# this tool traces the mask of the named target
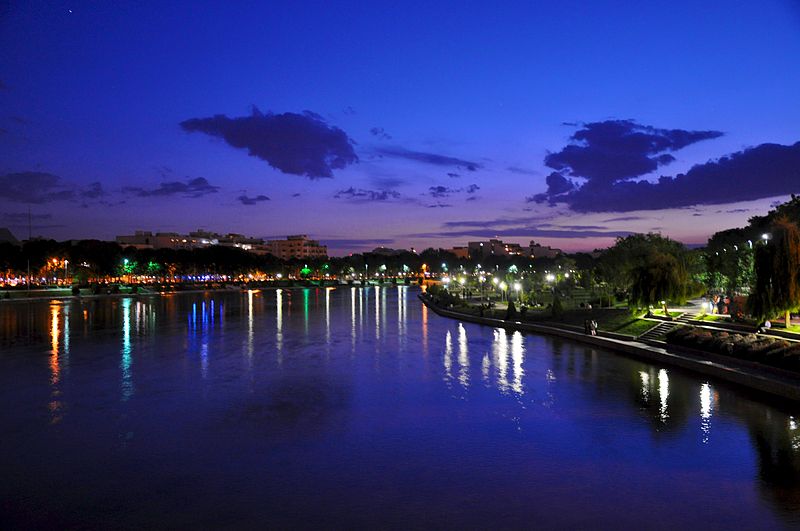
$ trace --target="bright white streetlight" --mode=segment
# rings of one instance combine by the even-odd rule
[[[521,285],[519,282],[515,282],[513,286],[515,291],[517,291],[517,292],[521,290]]]
[[[495,278],[492,279],[493,284],[496,286],[499,284],[499,279],[495,277]]]
[[[551,282],[555,280],[555,275],[551,274],[547,274],[546,276],[546,280],[549,282]]]

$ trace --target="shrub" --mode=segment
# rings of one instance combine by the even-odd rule
[[[697,349],[796,371],[800,371],[800,344],[753,334],[741,334],[690,327],[679,327],[667,333],[666,338],[668,343]]]

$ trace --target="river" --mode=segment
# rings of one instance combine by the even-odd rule
[[[174,527],[459,528],[788,528],[800,525],[800,410],[795,406],[697,375],[558,339],[457,322],[434,315],[418,301],[419,288],[406,287],[273,290],[0,304],[0,509],[5,527],[109,528]]]

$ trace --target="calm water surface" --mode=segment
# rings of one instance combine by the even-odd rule
[[[44,303],[0,304],[0,510],[5,528],[18,527],[272,527],[601,528],[786,528],[800,526],[800,435],[794,409],[712,380],[556,339],[478,326],[438,317],[419,304],[416,287],[274,290]]]

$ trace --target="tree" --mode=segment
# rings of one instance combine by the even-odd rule
[[[642,274],[646,274],[650,266],[659,256],[670,257],[675,267],[674,271],[678,284],[672,295],[666,298],[682,299],[685,295],[688,278],[686,265],[687,261],[687,252],[681,243],[675,241],[657,234],[636,234],[623,238],[618,238],[614,246],[604,252],[598,262],[598,275],[619,293],[628,293],[629,302],[635,303],[639,302],[637,298],[650,291],[649,284],[641,284]],[[638,288],[645,289],[634,297],[632,292],[635,283],[639,283]],[[663,296],[654,300],[664,300]]]
[[[758,246],[755,257],[755,286],[753,292],[748,299],[748,311],[759,319],[765,319],[783,311],[785,315],[786,328],[790,326],[790,313],[800,308],[800,228],[786,217],[781,217],[776,220],[772,227],[771,237],[766,244]]]
[[[651,250],[646,256],[643,262],[631,271],[633,279],[631,287],[630,302],[646,307],[659,304],[663,306],[664,312],[668,315],[667,301],[679,299],[683,297],[685,286],[685,276],[682,272],[682,268],[675,256],[656,250]]]

